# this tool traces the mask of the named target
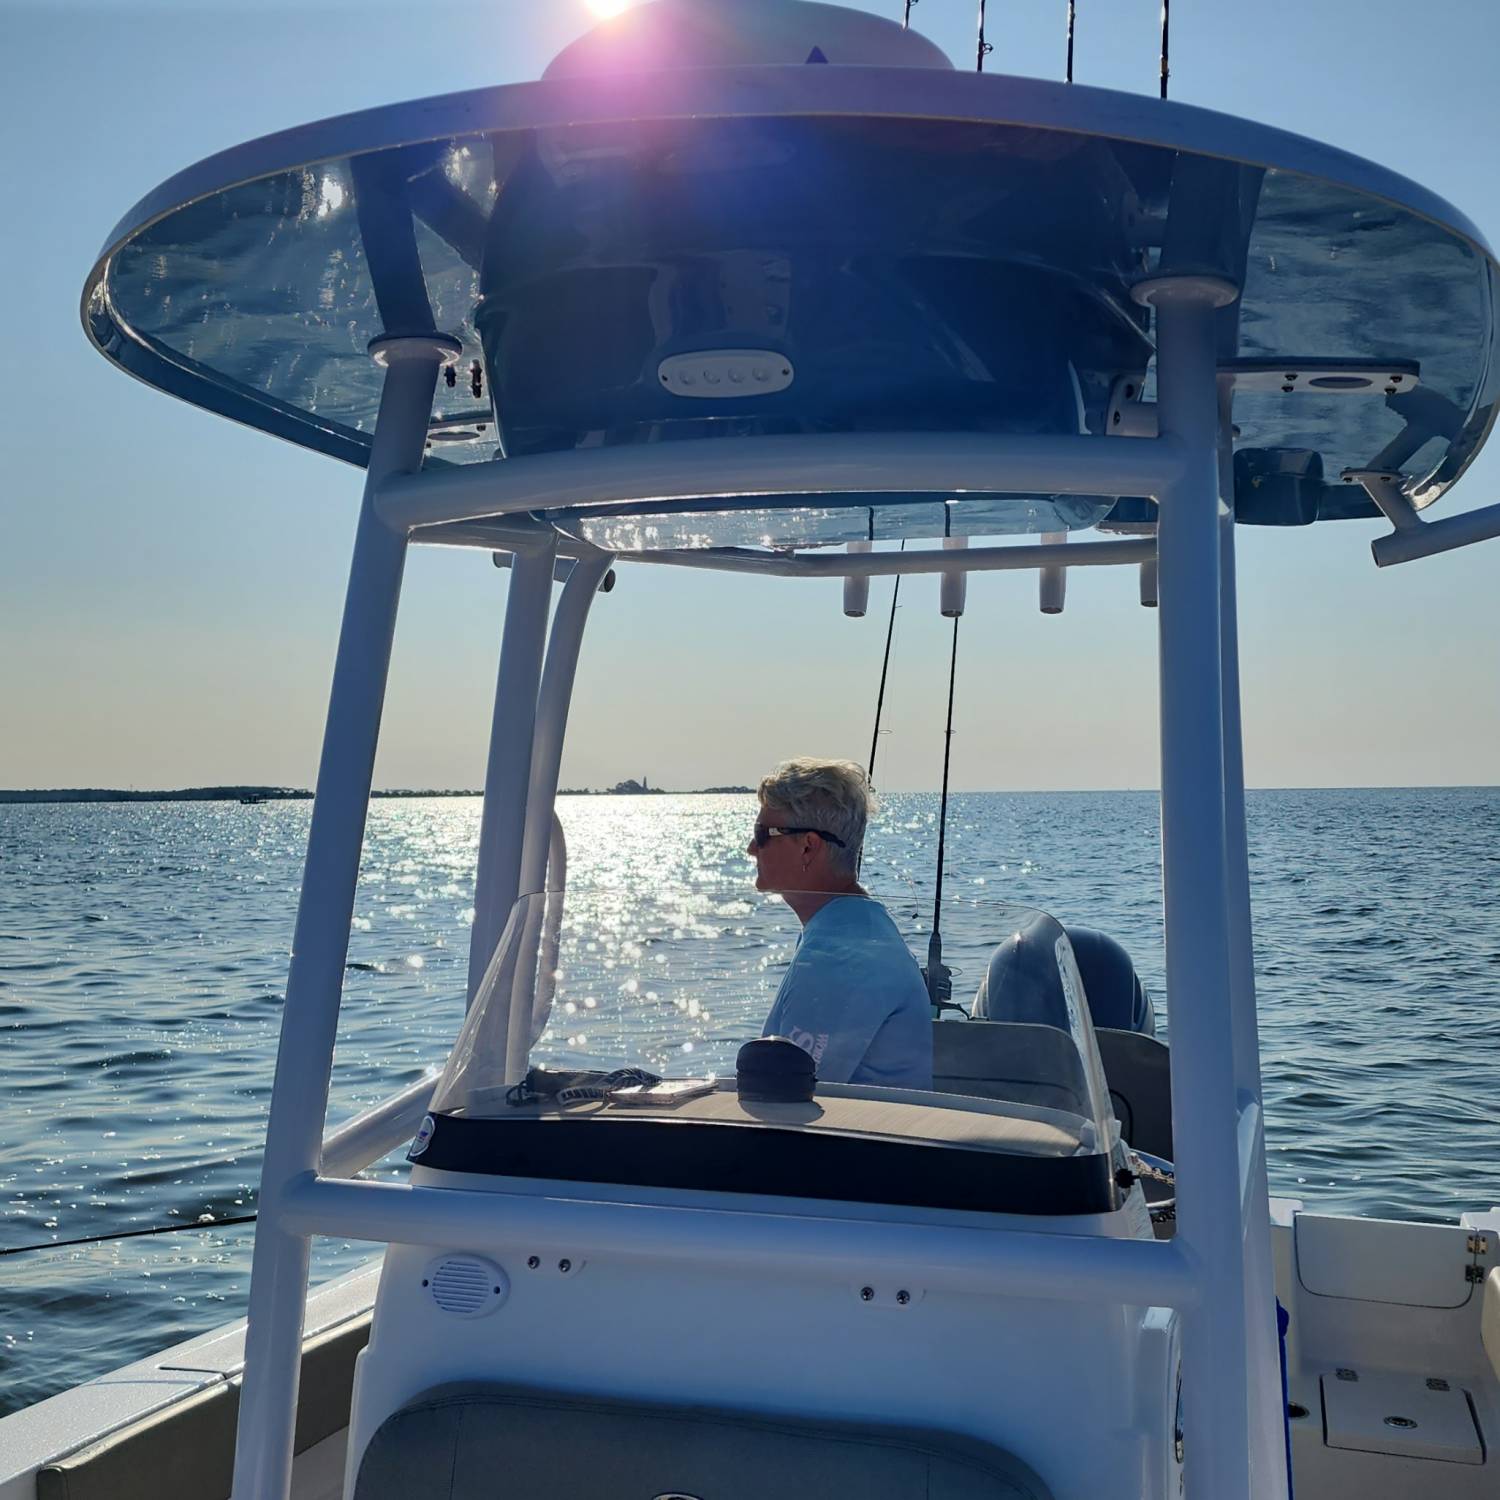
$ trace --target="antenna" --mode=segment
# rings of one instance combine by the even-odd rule
[[[1170,0],[1162,0],[1161,13],[1160,89],[1160,97],[1164,100],[1168,98],[1169,57],[1169,22]]]
[[[978,31],[976,61],[976,70],[982,72],[984,68],[984,60],[986,55],[994,50],[992,45],[985,40],[985,22],[986,0],[979,0],[978,11]]]
[[[912,8],[919,0],[905,0],[903,20],[903,29],[909,29],[910,23],[910,16]]]
[[[1076,11],[1076,0],[1068,0],[1067,26],[1066,67],[1065,79],[1070,85],[1074,80],[1074,50]]]

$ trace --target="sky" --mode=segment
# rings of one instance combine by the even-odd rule
[[[594,21],[584,1],[319,0],[298,4],[0,0],[0,173],[9,201],[0,243],[0,346],[0,787],[313,784],[362,476],[349,467],[236,426],[132,382],[89,349],[78,322],[79,291],[106,233],[140,196],[183,166],[236,142],[347,110],[538,76],[550,56]],[[1348,522],[1303,529],[1238,528],[1247,781],[1257,787],[1500,783],[1500,542],[1378,571],[1367,548],[1384,523]],[[562,784],[599,786],[642,775],[667,788],[750,782],[792,753],[867,758],[891,581],[876,580],[863,622],[842,616],[839,584],[624,567],[615,592],[598,600],[581,659]],[[1321,138],[1424,182],[1500,243],[1500,171],[1495,166],[1500,9],[1488,0],[1198,0],[1173,7],[1172,96]],[[974,575],[961,631],[951,784],[959,790],[1157,786],[1155,614],[1136,605],[1134,569],[1093,569],[1071,576],[1065,614],[1040,616],[1032,574]],[[443,788],[481,784],[507,578],[484,554],[415,548],[408,564],[375,784]],[[876,781],[889,790],[936,788],[940,777],[948,633],[932,577],[903,584]],[[1079,0],[1078,81],[1146,93],[1156,91],[1156,0]],[[991,71],[1061,77],[1066,0],[990,3]],[[920,0],[912,22],[966,66],[974,51],[972,0]],[[1500,501],[1499,439],[1436,514]],[[859,7],[899,16],[900,0]]]

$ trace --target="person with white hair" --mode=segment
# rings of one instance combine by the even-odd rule
[[[851,761],[799,758],[784,762],[759,784],[759,814],[747,852],[756,860],[756,889],[779,894],[804,925],[797,950],[778,991],[762,1035],[788,1037],[813,1057],[819,1081],[930,1089],[932,1070],[931,1009],[922,973],[886,909],[858,883],[859,859],[868,819],[876,804],[864,769]]]

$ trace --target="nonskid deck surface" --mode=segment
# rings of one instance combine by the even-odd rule
[[[1296,1214],[1289,1200],[1273,1200],[1278,1298],[1291,1314],[1288,1346],[1296,1493],[1319,1500],[1478,1500],[1496,1494],[1494,1447],[1500,1434],[1500,1210],[1459,1225],[1414,1224]],[[168,1496],[205,1500],[226,1498],[234,1431],[234,1388],[243,1355],[243,1322],[221,1328],[0,1422],[0,1500]],[[292,1500],[331,1500],[342,1493],[352,1359],[365,1342],[379,1274],[373,1266],[322,1288],[311,1297]]]

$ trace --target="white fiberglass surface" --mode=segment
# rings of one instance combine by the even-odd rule
[[[726,934],[717,958],[686,933],[650,954],[634,945],[622,954],[605,934],[567,913],[565,893],[554,889],[522,897],[513,907],[433,1098],[434,1114],[499,1119],[562,1081],[613,1098],[654,1078],[711,1081],[732,1089],[740,1047],[762,1033],[785,1036],[811,1055],[819,1083],[877,1090],[931,1090],[993,1101],[1025,1118],[1055,1119],[1084,1152],[1108,1149],[1112,1113],[1081,977],[1064,929],[1044,912],[1006,907],[999,923],[1004,935],[1043,933],[1026,970],[1013,969],[1011,983],[1028,994],[988,997],[990,1020],[955,1019],[943,1031],[948,1045],[933,1059],[930,1010],[917,962],[881,904],[861,894],[836,898],[808,920],[778,990],[763,986],[758,1010],[715,1016],[728,979],[742,970],[741,943]],[[1045,1023],[1008,1024],[1009,1014],[1049,1017]]]

